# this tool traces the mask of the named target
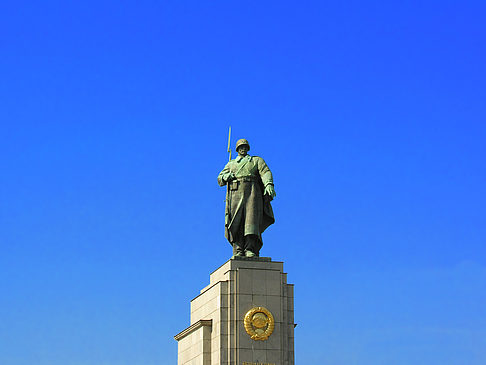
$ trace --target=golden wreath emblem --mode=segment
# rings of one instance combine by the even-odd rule
[[[267,340],[272,333],[274,329],[275,324],[273,316],[269,310],[263,307],[254,307],[247,312],[244,319],[244,327],[250,338],[256,341],[258,340],[263,341]]]

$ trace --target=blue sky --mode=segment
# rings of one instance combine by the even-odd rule
[[[189,324],[189,302],[209,280],[209,273],[231,257],[231,249],[224,237],[224,188],[217,187],[216,176],[227,161],[226,145],[229,124],[233,129],[233,139],[248,138],[252,153],[263,157],[273,171],[277,196],[273,205],[277,223],[265,231],[262,255],[284,262],[289,281],[295,284],[296,363],[338,365],[483,365],[486,361],[486,143],[485,3],[478,1],[340,2],[134,1],[34,2],[17,1],[0,4],[0,116],[2,141],[0,148],[0,363],[7,365],[144,365],[177,363],[177,343],[172,337]]]

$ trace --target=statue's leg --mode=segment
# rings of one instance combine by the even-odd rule
[[[259,243],[258,236],[256,235],[251,234],[245,236],[245,256],[248,257],[258,257],[259,255]]]

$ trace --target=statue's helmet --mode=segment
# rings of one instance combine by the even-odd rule
[[[236,142],[236,146],[235,150],[238,151],[238,148],[243,145],[247,145],[248,146],[248,150],[250,150],[250,146],[248,141],[245,139],[240,139]]]

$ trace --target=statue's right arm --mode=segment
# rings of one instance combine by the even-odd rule
[[[232,180],[234,178],[234,174],[231,171],[229,166],[230,164],[228,163],[218,176],[218,183],[221,187],[222,186],[226,185],[228,181]]]

